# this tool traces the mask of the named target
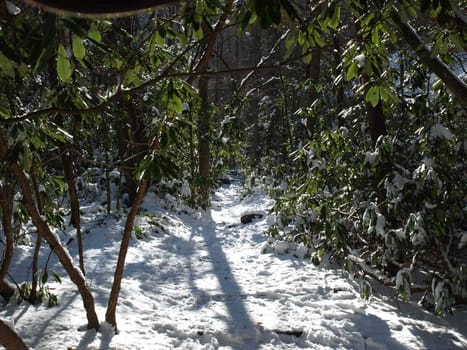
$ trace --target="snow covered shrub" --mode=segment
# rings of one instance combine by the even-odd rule
[[[380,138],[374,147],[369,144],[364,128],[357,127],[361,110],[353,107],[341,113],[341,119],[316,132],[310,141],[294,153],[295,173],[287,179],[287,186],[274,192],[276,203],[274,209],[279,222],[269,230],[275,238],[301,242],[313,248],[312,261],[318,263],[323,250],[329,252],[331,257],[348,259],[351,255],[356,262],[356,268],[384,283],[393,285],[403,300],[410,300],[416,290],[426,289],[424,300],[430,294],[433,310],[439,314],[450,309],[456,301],[466,300],[467,284],[464,234],[466,225],[465,205],[467,176],[465,169],[467,149],[464,131],[465,125],[457,122],[466,115],[459,107],[445,102],[441,103],[435,99],[431,110],[420,107],[417,99],[404,108],[405,118],[393,117],[388,135]]]

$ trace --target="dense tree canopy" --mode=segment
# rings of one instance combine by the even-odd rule
[[[313,248],[312,261],[318,264],[324,254],[329,254],[360,281],[364,291],[370,277],[395,287],[402,298],[408,300],[413,292],[423,292],[423,303],[441,314],[457,302],[466,302],[467,288],[465,197],[467,140],[465,132],[467,84],[465,67],[466,3],[448,0],[392,1],[207,0],[182,2],[129,17],[91,19],[53,13],[12,1],[0,1],[0,197],[4,251],[0,275],[0,293],[8,299],[16,289],[6,277],[15,245],[46,240],[81,293],[90,328],[100,328],[92,297],[86,285],[83,253],[78,267],[73,265],[53,228],[71,224],[80,232],[80,197],[86,196],[86,179],[99,172],[105,180],[102,190],[110,193],[105,207],[109,214],[130,207],[106,320],[116,326],[115,314],[127,247],[139,207],[147,191],[171,191],[196,208],[209,206],[209,189],[228,167],[241,167],[247,178],[246,186],[262,183],[276,200],[277,223],[268,232],[275,239],[301,242]],[[41,267],[35,266],[31,286],[22,296],[32,303],[44,301],[37,278]],[[117,170],[119,202],[110,203],[111,176]],[[21,235],[21,227],[32,222],[38,233]],[[71,223],[64,222],[63,206],[72,210]],[[177,185],[165,189],[168,180]]]

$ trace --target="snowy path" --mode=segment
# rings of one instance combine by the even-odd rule
[[[177,215],[164,209],[156,199],[149,196],[145,203],[147,214],[140,217],[137,223],[150,237],[133,241],[129,251],[117,315],[119,334],[115,335],[104,324],[102,332],[81,332],[76,329],[85,322],[81,301],[73,285],[65,279],[62,284],[50,284],[60,298],[60,306],[53,308],[43,306],[9,305],[0,310],[0,316],[14,322],[17,330],[30,346],[35,349],[201,349],[236,349],[240,350],[273,349],[336,349],[369,350],[425,349],[442,350],[467,348],[467,311],[442,318],[436,317],[412,305],[398,303],[393,299],[374,296],[369,304],[359,298],[358,293],[338,271],[315,266],[305,259],[300,259],[290,254],[260,253],[267,239],[263,232],[274,218],[268,217],[245,225],[240,223],[240,216],[246,212],[264,212],[273,205],[267,197],[257,194],[240,200],[241,186],[235,183],[221,187],[212,198],[212,208],[201,216],[195,213]],[[119,245],[119,236],[122,231],[123,220],[114,218],[97,219],[89,214],[85,227],[90,231],[85,240],[88,276],[96,301],[98,314],[103,319]],[[30,264],[30,250],[24,248],[17,253],[16,264]],[[161,222],[165,230],[157,229],[154,222]],[[71,253],[76,255],[76,247],[70,246]]]

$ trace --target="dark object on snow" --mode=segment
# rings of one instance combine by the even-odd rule
[[[282,330],[276,329],[272,331],[279,335],[286,335],[293,336],[297,337],[297,338],[302,336],[304,332],[302,331],[304,330]]]
[[[258,219],[262,219],[264,215],[259,213],[253,213],[249,214],[246,214],[241,217],[241,223],[243,224],[247,224],[252,222],[253,220]]]
[[[230,178],[228,177],[224,177],[219,180],[219,181],[221,185],[230,185],[232,182]]]

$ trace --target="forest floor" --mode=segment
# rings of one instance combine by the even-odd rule
[[[416,304],[397,301],[393,293],[374,285],[374,293],[368,301],[361,299],[357,286],[344,276],[340,270],[329,263],[314,267],[303,248],[281,245],[267,248],[268,237],[263,233],[275,218],[267,213],[274,203],[260,191],[242,197],[242,184],[234,182],[217,188],[212,198],[212,206],[201,214],[176,205],[169,197],[162,201],[149,193],[144,204],[145,211],[137,220],[139,239],[133,239],[129,251],[117,312],[118,334],[103,322],[100,332],[82,330],[86,320],[80,297],[74,285],[63,276],[62,283],[47,282],[50,291],[58,296],[59,305],[54,307],[10,303],[0,308],[0,317],[10,321],[27,344],[34,349],[125,349],[145,350],[174,349],[338,349],[371,350],[425,349],[442,350],[467,348],[467,309],[457,309],[453,314],[439,317],[420,308]],[[84,203],[82,207],[86,274],[95,299],[98,316],[103,319],[115,268],[125,216],[106,215],[101,205]],[[30,279],[32,247],[22,246],[17,248],[12,274],[18,282]],[[240,220],[245,212],[264,215],[250,223],[242,224]],[[50,269],[65,276],[53,254],[48,263]],[[77,245],[75,239],[68,244],[69,252],[77,262]],[[60,235],[65,243],[74,236],[72,228]],[[45,264],[49,251],[44,244],[41,264]]]

